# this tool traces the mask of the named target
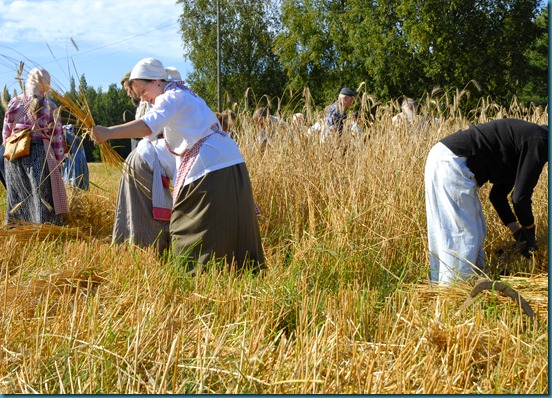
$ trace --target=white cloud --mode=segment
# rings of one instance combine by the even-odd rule
[[[175,65],[185,74],[190,65],[184,58],[178,20],[182,11],[181,6],[176,4],[176,0],[13,0],[0,0],[0,86],[17,87],[13,79],[20,60],[24,61],[27,69],[35,65],[44,66],[66,86],[70,76],[84,74],[90,85],[107,87],[110,83],[116,83],[140,59],[146,57],[158,58],[168,65]]]
[[[180,10],[175,0],[119,0],[109,1],[71,0],[49,0],[39,1],[17,0],[0,2],[2,10],[0,17],[0,42],[7,44],[22,42],[46,42],[50,45],[65,44],[71,37],[82,52],[106,46],[117,46],[124,50],[132,51],[137,50],[146,51],[150,49],[159,52],[162,47],[172,54],[175,50],[182,53],[178,22]]]

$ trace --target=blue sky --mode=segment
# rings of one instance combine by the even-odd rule
[[[0,89],[6,85],[11,94],[15,88],[19,93],[18,83],[14,80],[19,62],[23,61],[27,72],[35,66],[40,66],[50,71],[55,89],[68,90],[71,75],[75,79],[84,74],[89,86],[106,90],[111,83],[119,84],[121,77],[130,70],[141,59],[147,57],[159,58],[165,66],[174,66],[181,71],[183,78],[190,70],[190,64],[184,57],[178,21],[181,11],[175,0],[18,0],[10,1],[0,0]]]

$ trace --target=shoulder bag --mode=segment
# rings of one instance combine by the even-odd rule
[[[7,160],[13,161],[18,158],[29,155],[30,151],[32,128],[26,128],[18,132],[9,136],[4,143],[5,147],[5,151],[4,156]],[[29,101],[24,107],[23,112],[27,113],[30,105]],[[16,120],[19,121],[23,113],[20,111]]]

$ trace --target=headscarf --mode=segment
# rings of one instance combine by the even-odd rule
[[[40,97],[44,97],[46,92],[50,89],[50,75],[45,69],[39,68],[33,68],[29,73],[26,82],[26,89],[27,95],[30,95]]]
[[[170,66],[165,69],[168,74],[168,80],[171,81],[178,81],[182,80],[182,78],[180,72],[175,68],[176,67]]]
[[[129,82],[136,79],[151,80],[178,81],[182,80],[181,74],[175,67],[171,66],[165,68],[159,60],[152,58],[145,58],[137,63],[132,70],[129,77]]]

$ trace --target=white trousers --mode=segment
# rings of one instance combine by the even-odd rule
[[[466,158],[457,156],[442,143],[437,143],[431,150],[428,156],[425,168],[425,192],[429,251],[430,253],[430,280],[442,284],[449,284],[457,279],[466,279],[483,270],[484,260],[483,246],[486,233],[486,226],[478,193],[479,188],[472,173],[466,165]]]

